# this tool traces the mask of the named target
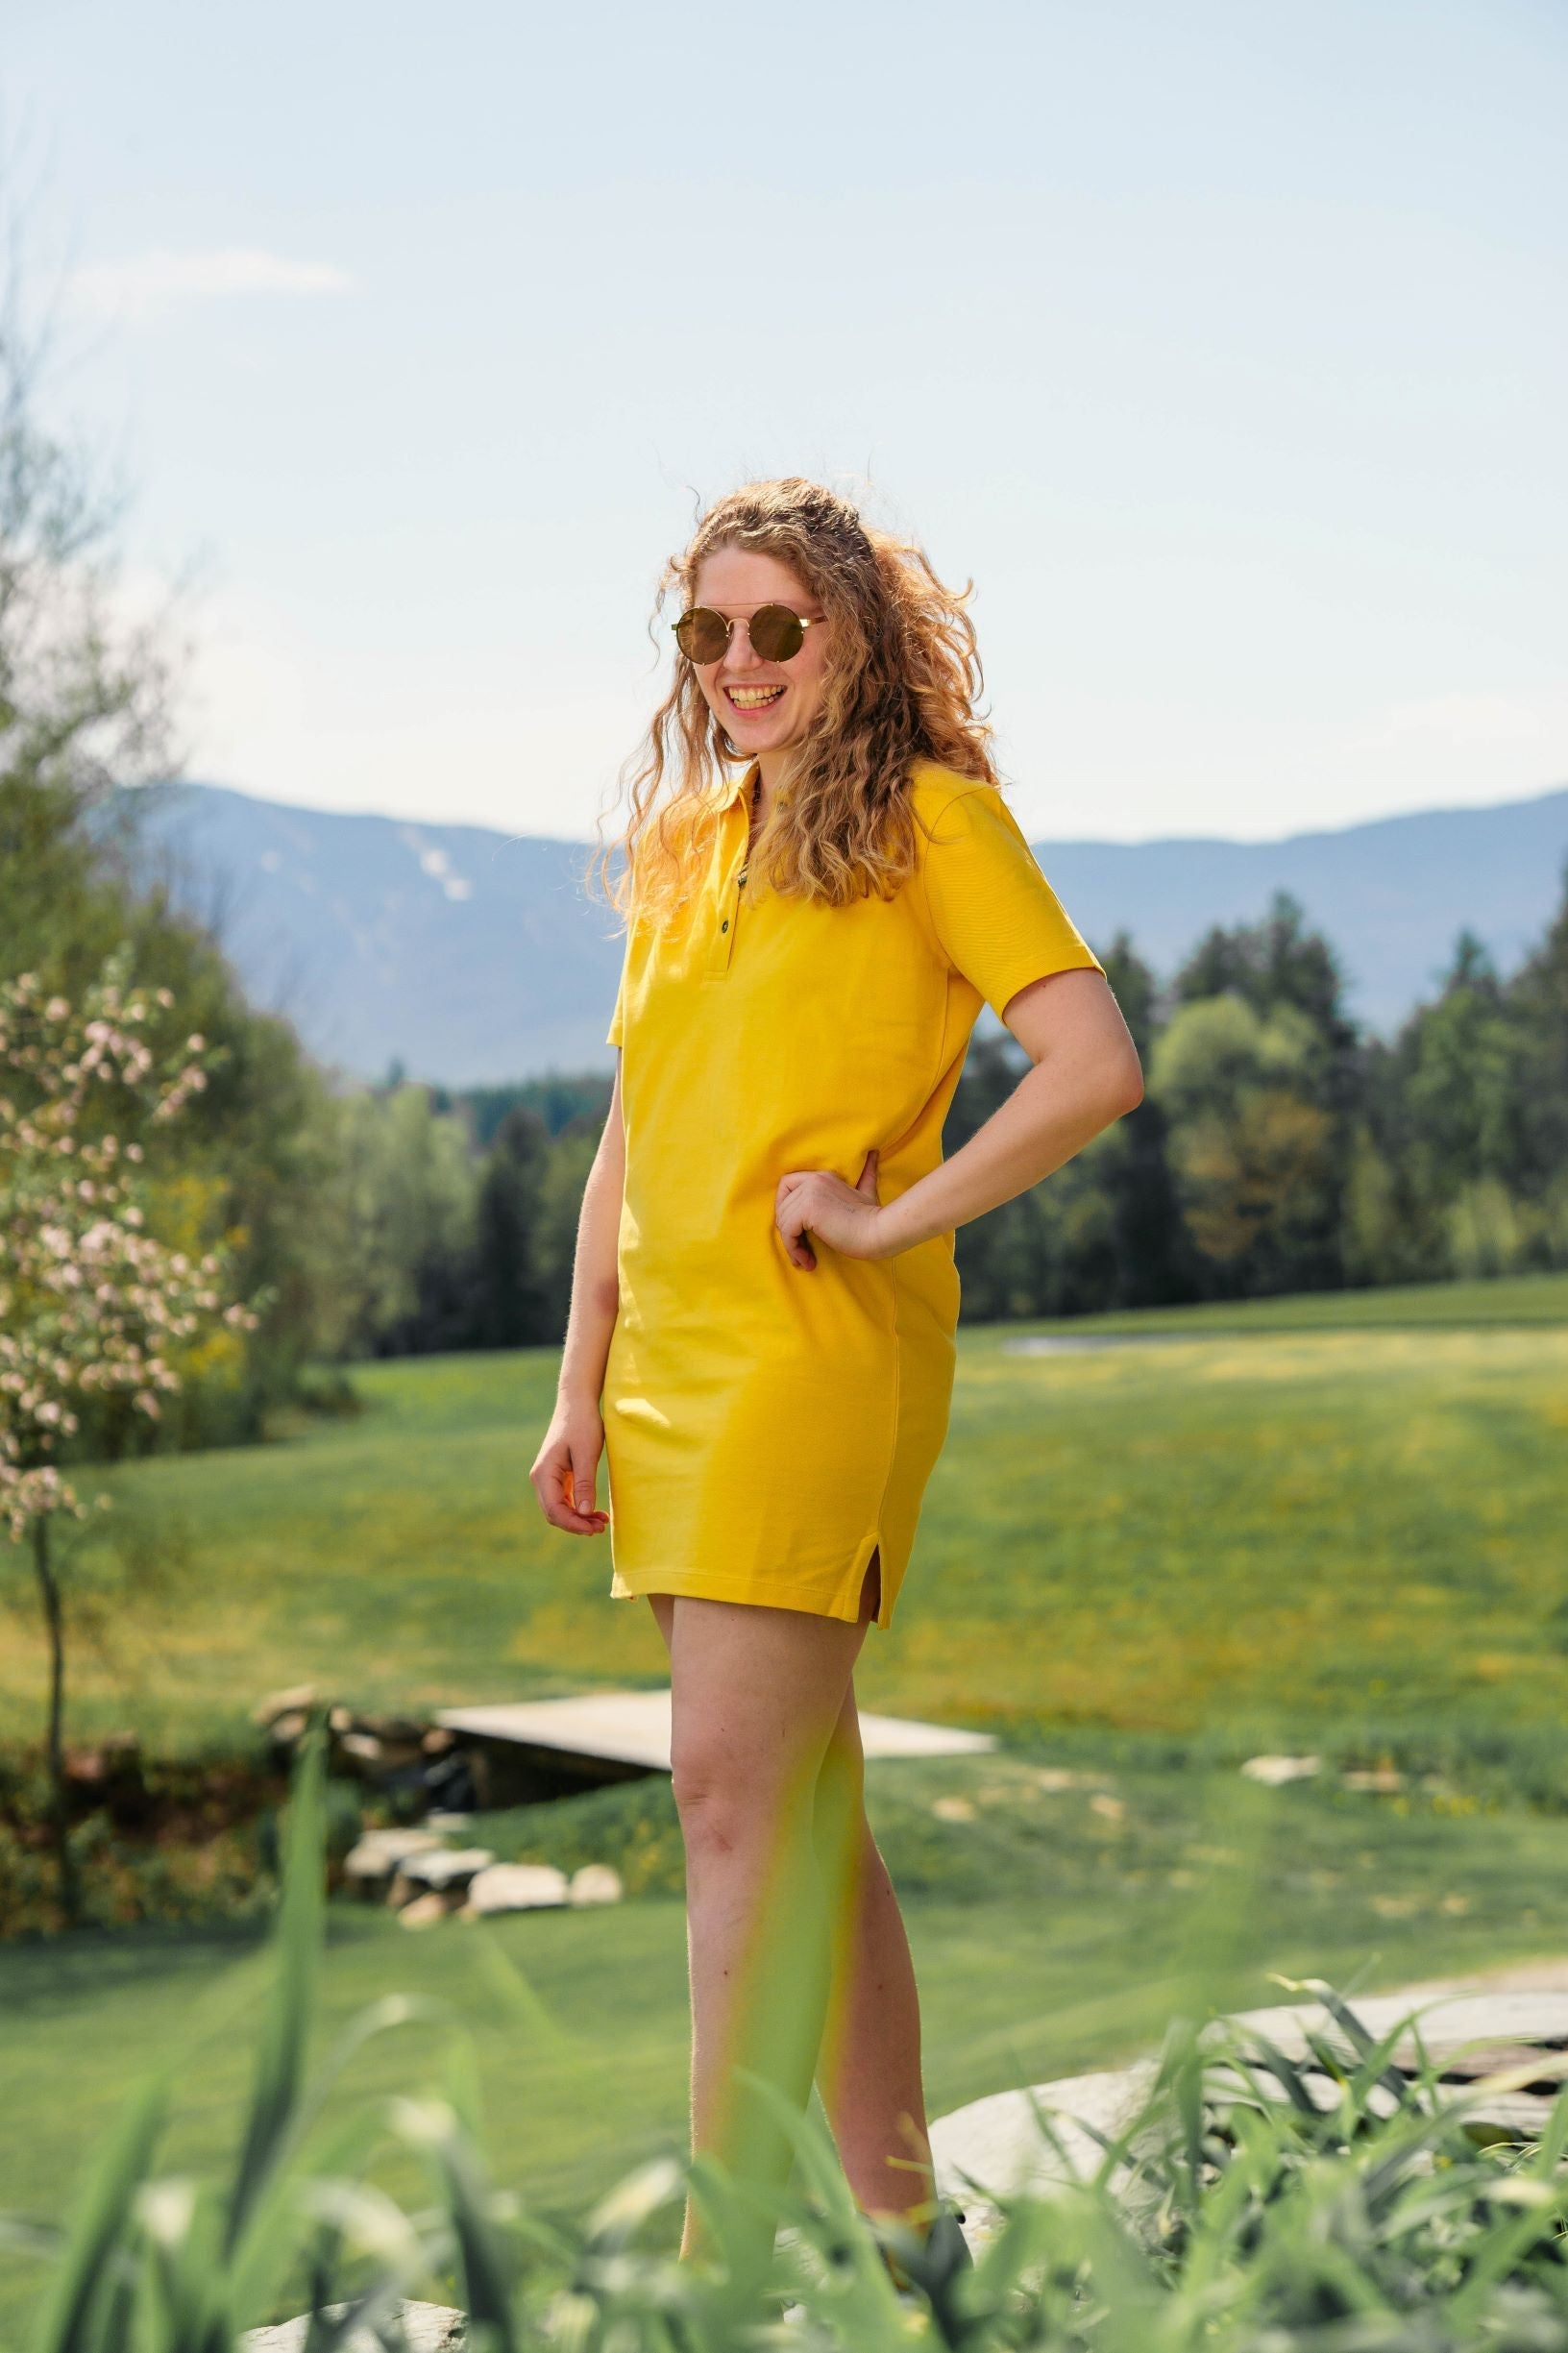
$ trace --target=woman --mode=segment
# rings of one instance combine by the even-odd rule
[[[1040,1182],[1141,1099],[1139,1061],[1099,963],[1060,906],[997,788],[967,591],[946,589],[918,548],[871,528],[830,489],[791,478],[747,485],[712,507],[660,586],[681,592],[674,681],[650,726],[611,892],[629,923],[610,1042],[622,1049],[608,1118],[584,1195],[557,1406],[530,1476],[547,1519],[574,1535],[612,1534],[613,1598],[647,1596],[671,1657],[674,1786],[687,1857],[694,2155],[712,2152],[732,2179],[782,2180],[789,2143],[736,2065],[807,2101],[814,2073],[861,2209],[924,2229],[934,2220],[916,1985],[897,1902],[867,1823],[852,1669],[870,1625],[891,1627],[928,1476],[946,1435],[959,1295],[953,1230]],[[1031,1060],[1014,1093],[948,1161],[941,1132],[982,1001],[999,1014]],[[600,1452],[607,1456],[609,1511],[596,1502]]]

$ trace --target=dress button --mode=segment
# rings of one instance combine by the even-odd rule
[[[726,918],[722,923],[721,928],[723,933],[727,933],[729,926],[729,921]]]

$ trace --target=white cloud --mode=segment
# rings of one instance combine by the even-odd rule
[[[354,282],[347,272],[330,263],[295,261],[258,248],[232,247],[203,252],[179,253],[160,247],[121,261],[88,265],[73,273],[70,290],[85,306],[103,313],[144,317],[163,312],[182,303],[237,296],[334,294],[351,290]]]

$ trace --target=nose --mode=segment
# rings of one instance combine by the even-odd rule
[[[757,666],[758,658],[752,650],[749,640],[748,622],[745,619],[737,619],[732,625],[726,649],[720,665],[721,671],[744,673]]]

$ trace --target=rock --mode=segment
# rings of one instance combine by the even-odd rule
[[[267,1728],[269,1738],[274,1747],[291,1748],[306,1734],[309,1722],[308,1714],[302,1710],[286,1711],[273,1719]]]
[[[269,1727],[281,1716],[308,1709],[316,1700],[317,1690],[313,1684],[305,1684],[274,1692],[258,1702],[252,1712],[252,1720],[260,1727]]]
[[[387,1877],[406,1858],[441,1848],[442,1842],[437,1833],[428,1828],[391,1828],[366,1829],[346,1857],[343,1868],[346,1877],[370,1880]]]
[[[447,1917],[457,1908],[458,1898],[444,1891],[429,1890],[413,1898],[399,1909],[400,1924],[411,1929],[424,1928]]]
[[[1074,1770],[1064,1768],[1039,1768],[1034,1775],[1036,1785],[1043,1791],[1053,1794],[1073,1790],[1083,1785],[1086,1777]]]
[[[932,1814],[939,1819],[951,1822],[972,1822],[976,1817],[976,1808],[969,1799],[961,1795],[940,1796],[931,1805]]]
[[[595,1863],[581,1866],[572,1876],[570,1883],[570,1901],[575,1905],[620,1901],[624,1892],[621,1875],[612,1866]]]
[[[1248,1759],[1239,1767],[1243,1776],[1267,1786],[1276,1786],[1317,1775],[1321,1760],[1315,1755],[1297,1756],[1262,1754]]]
[[[375,1734],[344,1728],[339,1735],[337,1745],[342,1755],[366,1763],[381,1763],[384,1753],[382,1744]]]
[[[1125,1802],[1117,1797],[1099,1792],[1091,1797],[1089,1802],[1090,1810],[1101,1818],[1118,1824],[1125,1816]]]
[[[492,1851],[481,1848],[454,1850],[436,1845],[428,1850],[409,1854],[401,1861],[399,1875],[417,1888],[465,1889],[477,1875],[496,1863],[496,1858]]]
[[[430,1755],[445,1755],[456,1745],[457,1735],[451,1728],[436,1726],[427,1730],[423,1736],[421,1745],[425,1753]]]
[[[1404,1789],[1406,1777],[1402,1772],[1390,1766],[1381,1766],[1370,1769],[1348,1769],[1341,1775],[1342,1786],[1352,1789],[1390,1794]]]
[[[1130,2066],[987,2096],[932,2121],[931,2142],[938,2194],[954,2197],[967,2211],[966,2235],[976,2253],[997,2235],[1004,2216],[991,2195],[1088,2176],[1102,2169],[1106,2140],[1116,2140],[1139,2113],[1159,2073],[1159,2061],[1147,2057]],[[1421,2044],[1437,2069],[1445,2096],[1466,2097],[1470,2115],[1524,2137],[1540,2137],[1568,2065],[1568,1992],[1473,1995],[1446,1992],[1440,1984],[1349,1999],[1348,2007],[1373,2038],[1383,2038],[1416,2012]],[[1353,2064],[1357,2054],[1342,2027],[1315,1999],[1234,2013],[1229,2025],[1259,2030],[1298,2063],[1311,2058],[1309,2033]],[[1534,2069],[1533,2081],[1478,2095],[1475,2076],[1516,2064]],[[1419,2064],[1414,2038],[1406,2035],[1388,2054],[1393,2068],[1413,2074]],[[1326,2108],[1340,2098],[1342,2086],[1311,2070],[1310,2095]],[[1113,2189],[1136,2191],[1136,2169],[1122,2162],[1115,2170]],[[1048,2140],[1034,2111],[1044,2108],[1059,2139]],[[1227,2023],[1218,2020],[1199,2033],[1210,2044]],[[1255,2067],[1252,2096],[1268,2080]]]
[[[569,1901],[567,1875],[554,1867],[533,1864],[494,1862],[474,1875],[469,1883],[465,1917],[563,1905]]]
[[[353,1728],[355,1722],[353,1712],[344,1705],[336,1704],[330,1708],[327,1719],[329,1729],[335,1734],[347,1733]]]
[[[408,2353],[461,2353],[467,2340],[465,2316],[456,2310],[421,2302],[401,2304],[397,2309]],[[309,2315],[278,2325],[248,2332],[238,2341],[243,2353],[304,2353],[310,2327]],[[380,2353],[380,2341],[368,2331],[358,2330],[344,2341],[339,2353]],[[339,2319],[353,2308],[344,2303],[325,2308],[320,2317],[331,2320]]]
[[[473,1817],[471,1813],[432,1808],[426,1815],[426,1823],[429,1827],[445,1835],[467,1830],[471,1826]]]
[[[391,1828],[365,1830],[344,1858],[342,1875],[354,1892],[373,1900],[386,1895],[395,1876],[403,1887],[402,1897],[393,1894],[396,1900],[404,1900],[414,1891],[401,1881],[403,1864],[416,1856],[441,1848],[442,1842],[434,1832],[421,1828]]]

